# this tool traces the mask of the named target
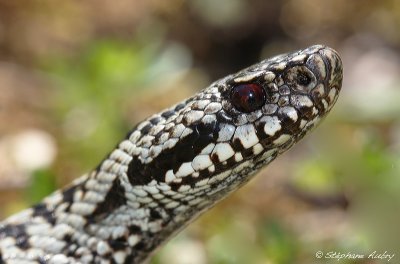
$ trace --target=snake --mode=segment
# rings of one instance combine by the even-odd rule
[[[275,56],[215,81],[206,88],[189,98],[148,118],[136,125],[102,161],[96,168],[45,198],[39,203],[0,222],[0,263],[28,264],[51,263],[57,264],[78,263],[143,263],[149,261],[156,250],[200,215],[249,181],[258,171],[294,145],[318,124],[334,106],[342,86],[343,70],[341,58],[335,50],[323,45],[314,45],[304,49]]]

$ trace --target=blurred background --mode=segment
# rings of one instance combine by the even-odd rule
[[[335,108],[323,124],[304,140],[265,169],[251,182],[207,213],[163,248],[152,260],[152,264],[257,263],[400,263],[400,33],[400,1],[344,1],[293,0],[279,1],[249,0],[160,0],[78,1],[26,0],[16,1],[0,0],[0,218],[5,217],[31,205],[58,188],[93,168],[138,121],[206,87],[211,81],[270,56],[316,44],[325,44],[334,48],[342,55],[345,69],[343,90]],[[328,252],[365,254],[365,258],[359,260],[326,258]],[[395,254],[392,259],[373,259],[382,256]],[[322,259],[315,258],[318,251],[325,253]]]

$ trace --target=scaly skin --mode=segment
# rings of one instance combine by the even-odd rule
[[[314,127],[331,109],[338,97],[342,80],[342,65],[338,54],[328,47],[317,45],[306,49],[268,59],[219,80],[192,97],[138,124],[100,164],[96,169],[46,198],[39,204],[3,221],[0,226],[0,261],[7,263],[142,263],[164,242],[203,212],[251,179],[254,174],[292,146]]]

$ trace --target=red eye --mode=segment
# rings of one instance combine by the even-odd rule
[[[231,99],[232,103],[235,107],[239,111],[248,113],[256,110],[261,108],[264,104],[266,100],[265,90],[259,84],[250,83],[252,84],[241,84],[234,87],[231,92]]]

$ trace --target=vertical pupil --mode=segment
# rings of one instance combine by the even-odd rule
[[[258,84],[252,83],[247,84],[241,84],[233,87],[231,94],[231,99],[232,103],[237,110],[248,113],[256,110],[261,108],[264,104],[266,99],[265,92],[262,86]]]

